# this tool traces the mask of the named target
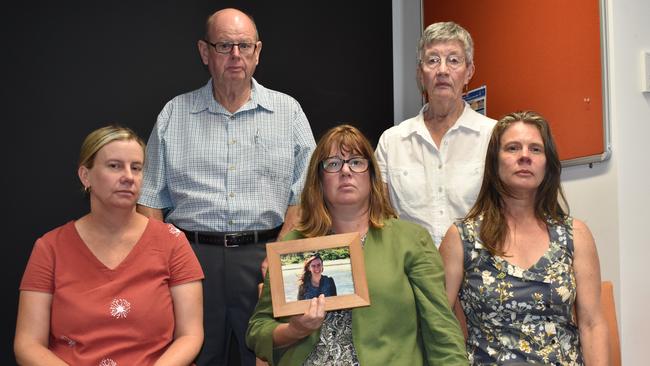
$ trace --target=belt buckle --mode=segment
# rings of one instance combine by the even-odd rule
[[[229,248],[234,247],[239,247],[239,245],[235,244],[228,244],[228,238],[229,236],[234,239],[237,235],[237,233],[228,233],[224,234],[224,246]]]

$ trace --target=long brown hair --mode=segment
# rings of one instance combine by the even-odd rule
[[[480,238],[484,247],[488,249],[492,255],[504,255],[502,247],[508,232],[508,226],[505,218],[503,197],[513,197],[513,193],[503,182],[499,176],[499,152],[501,148],[501,137],[512,124],[518,122],[534,125],[539,131],[543,141],[546,160],[546,166],[544,178],[537,189],[535,197],[534,209],[536,218],[544,222],[549,218],[560,222],[568,213],[568,205],[561,186],[561,164],[548,122],[539,114],[533,111],[519,111],[508,114],[498,121],[492,132],[486,155],[485,169],[481,188],[476,202],[466,217],[470,219],[477,219],[483,214],[483,220],[480,231]]]
[[[321,264],[324,264],[320,254],[316,253],[305,260],[303,264],[303,272],[298,281],[298,299],[303,299],[305,292],[305,284],[310,282],[312,274],[309,268],[311,262],[317,259],[321,261]]]
[[[369,170],[371,185],[369,201],[369,220],[372,227],[379,228],[383,227],[383,220],[397,216],[391,205],[370,143],[358,129],[350,125],[339,125],[327,131],[319,141],[311,157],[304,188],[301,197],[301,214],[300,221],[296,227],[305,237],[325,236],[330,230],[332,225],[332,219],[325,203],[322,184],[321,162],[328,157],[332,147],[336,146],[339,150],[360,155],[369,160]]]

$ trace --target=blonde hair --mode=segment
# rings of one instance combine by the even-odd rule
[[[142,148],[144,150],[146,145],[142,139],[131,129],[117,125],[110,125],[95,130],[86,136],[81,146],[79,158],[78,167],[84,166],[89,169],[93,167],[95,158],[98,151],[108,144],[114,141],[131,140],[135,140]]]

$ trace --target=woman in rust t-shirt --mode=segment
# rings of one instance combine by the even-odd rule
[[[71,221],[47,233],[36,241],[22,280],[14,349],[18,363],[42,362],[51,365],[96,365],[107,366],[169,364],[191,364],[203,341],[201,280],[204,274],[185,236],[174,226],[141,216],[135,209],[142,178],[144,144],[131,130],[116,126],[108,126],[88,134],[82,146],[79,167],[79,177],[90,199],[90,213],[75,221]]]

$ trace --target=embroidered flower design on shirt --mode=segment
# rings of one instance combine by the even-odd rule
[[[67,344],[69,347],[73,347],[77,344],[76,343],[75,341],[71,339],[66,336],[62,336],[61,339],[62,340],[67,343]]]
[[[117,366],[118,364],[113,360],[109,358],[105,358],[103,359],[102,359],[98,366]]]
[[[169,230],[170,233],[177,237],[178,237],[181,232],[180,230],[171,224],[168,224]]]
[[[116,298],[112,300],[110,307],[110,311],[111,315],[117,319],[122,318],[126,318],[130,310],[131,304],[127,300],[123,299]]]

